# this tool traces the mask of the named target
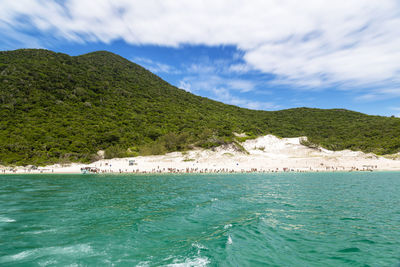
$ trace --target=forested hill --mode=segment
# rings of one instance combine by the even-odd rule
[[[333,150],[349,149],[382,154],[398,152],[400,148],[400,119],[367,115],[342,109],[328,110],[301,108],[270,112],[250,110],[228,105],[195,95],[174,87],[140,66],[112,53],[101,51],[74,57],[45,50],[29,49],[0,52],[0,165],[47,164],[57,162],[92,161],[97,159],[97,151],[106,150],[106,157],[132,156],[142,154],[159,154],[176,150],[183,150],[196,146],[209,147],[236,140],[232,132],[245,133],[251,137],[270,133],[282,137],[307,136],[311,142]]]

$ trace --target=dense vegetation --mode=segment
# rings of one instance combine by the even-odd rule
[[[398,152],[400,148],[400,119],[367,115],[346,110],[325,110],[305,108],[292,109],[273,112],[249,110],[225,104],[191,94],[169,84],[145,69],[117,55],[102,51],[74,57],[45,50],[22,49],[14,51],[0,52],[0,164],[9,165],[42,164],[77,161],[89,162],[98,159],[97,151],[105,149],[106,157],[132,156],[142,154],[158,154],[176,150],[184,150],[194,146],[210,147],[234,140],[233,132],[244,132],[252,137],[269,133],[282,137],[308,136],[311,144],[318,144],[333,150],[350,149],[382,154]]]

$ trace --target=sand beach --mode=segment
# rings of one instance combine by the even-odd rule
[[[348,150],[338,151],[332,151],[322,148],[310,148],[300,144],[303,137],[291,138],[279,138],[272,135],[267,135],[240,143],[247,152],[240,151],[237,146],[230,144],[211,149],[203,149],[199,148],[184,152],[174,152],[163,155],[141,156],[130,158],[103,159],[89,164],[74,163],[65,165],[56,164],[35,169],[31,167],[0,167],[0,173],[81,173],[81,168],[91,168],[99,173],[219,173],[242,172],[311,172],[334,171],[400,171],[400,155],[378,156],[374,154]]]

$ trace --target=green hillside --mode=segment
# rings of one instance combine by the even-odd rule
[[[194,146],[210,147],[234,140],[232,132],[244,132],[251,136],[264,135],[269,133],[283,137],[307,136],[311,142],[333,150],[349,149],[382,154],[398,152],[400,148],[400,119],[368,115],[346,110],[328,110],[301,108],[270,112],[250,110],[228,105],[195,95],[174,87],[140,66],[112,53],[101,51],[75,57],[44,50],[23,49],[23,50],[0,52],[0,164],[7,165],[42,164],[77,161],[89,162],[97,159],[96,151],[105,150],[107,157],[131,156],[141,154],[158,154],[176,150],[184,150]]]

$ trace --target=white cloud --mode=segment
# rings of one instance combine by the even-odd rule
[[[248,80],[229,79],[231,80],[227,81],[227,85],[231,88],[235,90],[239,90],[241,92],[246,92],[253,91],[255,87],[255,83]]]
[[[222,76],[216,75],[211,72],[205,73],[198,75],[188,76],[184,77],[181,81],[182,84],[190,84],[191,91],[210,91],[214,88],[221,88],[223,87],[232,91],[236,91],[242,93],[249,92],[255,90],[256,84],[254,81],[247,80],[241,79],[230,78],[226,78]]]
[[[400,97],[400,88],[384,88],[380,89],[375,89],[365,94],[361,95],[356,98],[356,100],[367,101],[374,101],[387,99],[395,97]]]
[[[206,63],[202,62],[204,63],[196,63],[192,64],[187,68],[187,72],[192,73],[197,75],[214,73],[219,72],[222,70],[215,65],[208,62]]]
[[[185,69],[186,76],[180,81],[179,87],[186,89],[190,85],[189,89],[192,91],[211,91],[216,88],[223,88],[228,89],[232,92],[240,93],[257,92],[256,87],[260,82],[253,80],[232,77],[231,67],[233,66],[230,61],[224,60],[212,60],[207,57],[203,57],[195,63],[189,65],[187,66],[182,64],[181,69]]]
[[[216,75],[211,72],[206,73],[201,73],[198,75],[184,77],[179,83],[178,87],[186,90],[190,92],[208,96],[208,97],[221,102],[251,109],[266,110],[279,108],[280,106],[272,102],[264,101],[256,101],[248,98],[246,93],[253,92],[257,94],[258,90],[256,90],[256,83],[252,81],[241,79],[226,78],[222,76]]]
[[[400,118],[400,106],[398,107],[390,107],[389,109],[394,111],[398,114],[393,115]]]
[[[62,7],[59,1],[29,0],[1,0],[0,19],[4,24],[22,28],[34,27],[44,33],[48,33],[74,41],[97,41],[108,42],[121,39],[133,44],[148,44],[168,46],[178,46],[184,44],[225,45],[234,45],[242,52],[246,65],[231,66],[232,71],[242,71],[251,68],[276,75],[278,83],[287,83],[308,88],[317,88],[338,85],[344,88],[378,86],[382,85],[398,87],[400,83],[400,2],[396,0],[367,1],[363,0],[342,0],[332,1],[314,0],[300,1],[296,0],[274,1],[256,0],[252,1],[240,0],[205,0],[201,1],[183,0],[113,0],[66,0]]]
[[[272,102],[255,101],[241,97],[233,96],[228,89],[224,88],[213,88],[212,90],[214,94],[214,99],[229,104],[237,106],[245,107],[246,108],[259,110],[276,109],[280,107]]]
[[[234,63],[230,60],[223,60],[221,59],[213,60],[207,57],[206,58],[202,58],[197,62],[191,64],[185,68],[186,72],[198,75],[199,74],[223,74],[227,75],[232,74],[244,74],[249,72],[253,70],[249,65],[242,63]]]
[[[39,48],[43,48],[43,46],[39,40],[27,34],[19,32],[14,29],[8,25],[0,22],[0,31],[3,37],[2,39],[2,43],[0,46],[5,49],[17,47],[22,47]]]
[[[192,92],[191,89],[191,84],[189,82],[182,80],[179,83],[178,87],[182,89],[183,89],[188,92]]]
[[[154,73],[158,73],[156,74],[163,73],[174,74],[178,74],[181,72],[174,67],[170,65],[155,61],[147,58],[139,57],[135,57],[132,61],[140,65]]]
[[[245,73],[250,71],[253,69],[247,64],[234,64],[229,66],[228,71],[234,73]]]

